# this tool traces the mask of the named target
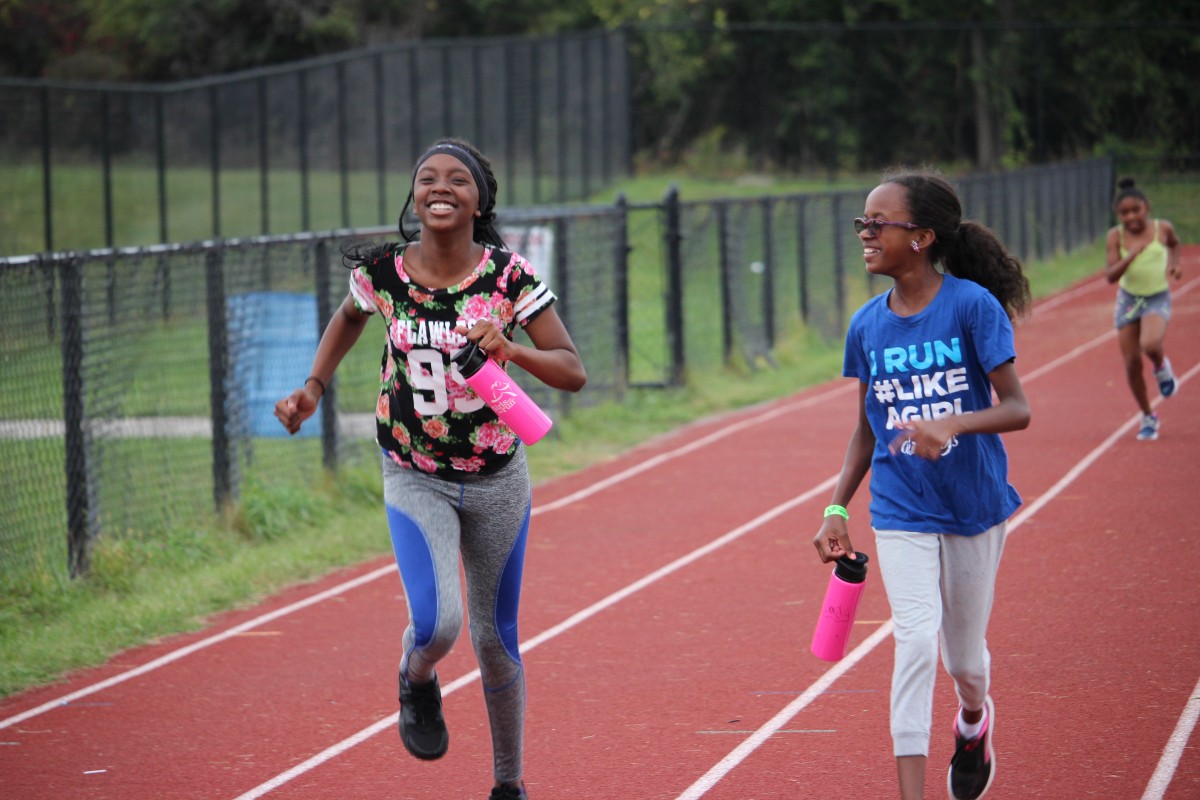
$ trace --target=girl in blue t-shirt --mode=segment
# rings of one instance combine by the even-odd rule
[[[551,387],[576,392],[586,383],[585,367],[554,306],[555,297],[524,258],[507,250],[494,227],[497,186],[489,161],[467,142],[447,138],[418,157],[399,229],[405,243],[350,248],[344,259],[351,272],[349,292],[325,329],[306,383],[276,404],[275,414],[291,434],[313,413],[334,372],[373,316],[380,316],[386,331],[376,408],[377,440],[382,449],[383,487],[388,523],[409,611],[399,668],[400,736],[405,748],[418,759],[433,760],[445,755],[449,741],[435,666],[452,648],[464,624],[458,562],[465,573],[472,643],[478,659],[492,736],[493,780],[490,800],[525,800],[522,778],[525,684],[517,632],[518,603],[531,507],[531,481],[521,441],[465,382],[450,356],[470,339],[499,364],[511,361]],[[406,232],[402,222],[410,206],[421,224],[419,238]],[[517,325],[528,335],[533,347],[512,341]]]
[[[1015,368],[1012,320],[1028,308],[1031,293],[1021,265],[985,226],[962,219],[961,202],[952,186],[936,173],[889,174],[867,197],[863,216],[855,220],[868,272],[893,279],[891,290],[868,301],[852,318],[846,340],[844,374],[860,381],[858,418],[826,516],[814,543],[824,563],[855,553],[848,534],[846,506],[870,470],[870,511],[882,577],[893,615],[895,652],[891,697],[891,728],[902,799],[923,798],[939,643],[945,668],[953,681],[961,705],[953,726],[957,747],[946,777],[950,797],[965,800],[982,797],[995,777],[992,739],[995,723],[990,690],[990,659],[985,637],[1008,519],[1022,501],[1007,479],[1007,456],[999,434],[1027,427],[1031,415]]]

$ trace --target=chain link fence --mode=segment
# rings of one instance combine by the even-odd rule
[[[626,173],[630,159],[628,66],[623,34],[618,31],[544,36],[421,41],[166,86],[0,79],[0,107],[5,108],[5,124],[0,127],[0,173],[10,189],[0,204],[0,254],[95,248],[391,224],[408,191],[406,176],[418,154],[449,131],[469,139],[491,158],[503,192],[499,200],[509,206],[580,200]]]
[[[96,536],[153,535],[210,515],[236,500],[247,473],[269,472],[273,480],[306,480],[356,460],[378,457],[372,439],[383,333],[373,324],[346,358],[313,420],[298,439],[289,438],[270,414],[274,403],[305,379],[321,329],[348,290],[340,249],[351,241],[394,239],[394,230],[372,229],[0,258],[0,352],[5,378],[0,405],[0,578],[14,578],[30,571],[83,573]],[[850,312],[882,287],[866,276],[850,219],[862,211],[863,191],[696,202],[669,191],[660,203],[522,209],[501,214],[502,233],[511,247],[529,257],[561,299],[557,307],[578,346],[589,374],[588,388],[577,396],[554,392],[531,378],[517,379],[551,415],[560,418],[580,406],[618,400],[632,388],[682,385],[690,373],[742,360],[757,368],[769,367],[780,334],[806,324],[830,341],[842,336]],[[991,226],[1014,252],[1031,261],[1094,242],[1108,226],[1114,163],[1099,159],[957,179],[968,216]]]

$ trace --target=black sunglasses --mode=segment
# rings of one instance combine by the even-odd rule
[[[856,217],[853,222],[856,233],[861,234],[865,229],[873,237],[877,237],[884,226],[892,226],[899,227],[910,230],[923,227],[913,223],[907,222],[888,221],[877,219],[871,219],[860,217]]]

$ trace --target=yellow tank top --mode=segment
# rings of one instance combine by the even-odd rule
[[[1119,281],[1119,286],[1131,295],[1148,296],[1167,291],[1169,287],[1166,272],[1168,251],[1160,240],[1158,220],[1154,220],[1153,240],[1131,263]],[[1128,252],[1124,243],[1124,228],[1120,230],[1119,253],[1123,258]]]

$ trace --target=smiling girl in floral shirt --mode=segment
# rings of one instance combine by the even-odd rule
[[[415,283],[405,270],[405,246],[389,245],[370,261],[354,268],[349,288],[359,311],[381,314],[387,326],[388,338],[381,369],[381,389],[376,411],[377,441],[396,463],[445,477],[464,472],[487,474],[509,462],[517,446],[517,438],[466,384],[449,356],[466,344],[467,337],[455,331],[461,325],[473,326],[480,320],[490,322],[509,339],[519,323],[523,328],[552,306],[556,298],[522,256],[501,249],[485,248],[478,264],[464,280],[447,288],[430,289]]]
[[[449,742],[435,667],[457,640],[463,621],[459,558],[466,576],[471,638],[479,663],[492,736],[494,782],[489,800],[527,800],[522,778],[525,682],[517,629],[518,605],[532,500],[531,481],[521,442],[464,381],[450,355],[471,340],[500,365],[510,360],[552,388],[577,392],[586,382],[585,370],[569,335],[553,306],[555,298],[524,258],[507,251],[493,225],[496,182],[488,161],[466,142],[443,139],[419,157],[399,230],[407,243],[353,248],[344,257],[352,269],[349,292],[323,334],[306,384],[276,404],[275,414],[291,434],[313,413],[333,373],[373,315],[383,318],[387,334],[376,413],[377,439],[382,448],[383,489],[389,528],[409,610],[399,670],[401,741],[415,757],[433,761],[446,753]],[[406,234],[402,221],[410,204],[420,223],[420,238]],[[510,338],[519,324],[534,346],[519,345]]]

